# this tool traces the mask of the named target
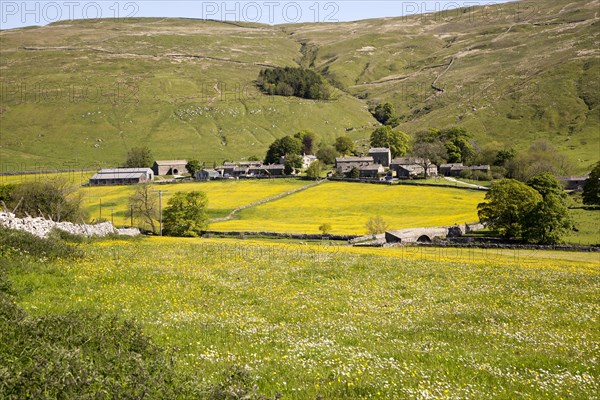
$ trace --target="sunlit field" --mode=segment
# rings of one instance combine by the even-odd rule
[[[17,184],[34,181],[53,181],[53,180],[65,182],[71,185],[76,186],[87,183],[92,176],[96,173],[92,171],[67,171],[69,172],[49,173],[23,174],[17,175],[0,175],[0,185],[9,184]]]
[[[477,204],[484,200],[484,192],[457,189],[430,187],[374,185],[339,182],[329,182],[276,201],[241,211],[235,220],[211,224],[210,229],[228,231],[263,231],[305,233],[318,233],[320,224],[329,223],[332,227],[332,233],[341,234],[366,234],[365,224],[370,218],[379,215],[385,219],[391,229],[398,229],[414,227],[430,227],[477,222]]]
[[[598,354],[600,350],[600,260],[597,253],[540,252],[519,250],[447,249],[405,247],[384,249],[339,247],[330,245],[279,244],[274,242],[192,239],[152,238],[135,241],[110,241],[81,245],[86,254],[83,260],[48,262],[10,273],[20,304],[34,315],[89,309],[138,321],[154,341],[166,347],[174,347],[177,368],[196,373],[207,382],[215,382],[229,365],[245,366],[257,380],[262,393],[272,396],[280,392],[285,399],[400,398],[509,398],[595,399],[600,390]]]
[[[163,190],[163,206],[167,207],[169,198],[178,192],[203,191],[208,195],[208,210],[210,218],[223,217],[237,207],[245,205],[281,194],[309,184],[309,182],[292,179],[279,179],[255,181],[234,180],[205,182],[197,182],[155,185],[154,190]],[[130,225],[129,210],[129,198],[135,189],[135,186],[92,186],[80,188],[84,196],[85,206],[92,219],[100,219],[100,206],[102,202],[102,218],[111,220],[111,214],[115,225]]]

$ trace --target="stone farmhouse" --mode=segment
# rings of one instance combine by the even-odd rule
[[[423,165],[417,164],[408,164],[404,165],[396,165],[394,169],[397,178],[414,178],[418,177],[425,176],[425,169]],[[429,165],[427,169],[427,177],[433,177],[437,176],[437,167],[434,165]]]
[[[589,174],[584,176],[562,176],[557,178],[563,185],[566,190],[584,191],[583,190],[586,180],[589,178]]]
[[[384,167],[389,167],[391,162],[391,150],[388,148],[371,148],[369,151],[369,156],[373,157],[375,163],[380,164]]]
[[[359,173],[360,178],[376,178],[384,174],[385,170],[382,164],[373,164],[367,166],[359,167]]]
[[[152,182],[154,178],[154,172],[148,168],[115,168],[111,169],[102,169],[89,179],[89,184],[92,186],[125,185]]]
[[[222,174],[218,171],[214,169],[202,169],[202,170],[196,172],[195,180],[202,181],[206,181],[211,180],[218,179],[222,178]]]
[[[424,160],[423,158],[413,157],[402,157],[393,159],[390,165],[390,169],[396,173],[396,177],[401,178],[413,178],[421,176],[424,176],[425,170],[424,165],[429,164],[427,168],[427,177],[434,177],[438,175],[438,170],[436,165],[430,164],[429,160]]]
[[[490,166],[486,165],[466,166],[461,163],[449,163],[447,164],[440,164],[439,171],[441,175],[448,176],[456,177],[460,176],[461,171],[465,170],[478,171],[485,173],[490,173]]]
[[[375,164],[374,158],[370,156],[366,157],[344,157],[336,158],[335,163],[335,168],[338,173],[344,175],[351,171],[355,167],[359,169],[362,167],[366,167]]]
[[[188,173],[186,166],[187,164],[187,160],[158,160],[153,163],[152,170],[156,176],[173,175],[180,175]]]
[[[284,165],[278,164],[263,165],[261,162],[256,162],[225,162],[224,164],[213,169],[203,169],[197,172],[195,179],[203,181],[218,179],[241,178],[253,178],[276,177],[280,177],[285,176]]]

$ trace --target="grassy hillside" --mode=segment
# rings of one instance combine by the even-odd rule
[[[0,156],[15,163],[54,165],[69,162],[82,166],[98,164],[111,165],[122,161],[128,148],[146,143],[160,159],[195,157],[208,162],[245,158],[254,155],[261,157],[273,139],[308,128],[330,141],[350,127],[357,129],[356,136],[365,136],[375,122],[363,103],[351,96],[339,91],[328,102],[267,96],[260,93],[253,83],[261,68],[272,65],[294,65],[301,47],[277,28],[265,27],[241,27],[228,24],[177,19],[173,20],[136,19],[120,21],[107,20],[60,23],[40,28],[5,31],[0,33],[3,98],[1,113],[2,130]]]
[[[600,152],[600,63],[597,43],[599,34],[598,3],[594,1],[579,1],[545,0],[541,2],[519,2],[487,7],[465,8],[436,14],[363,21],[325,26],[315,24],[286,27],[291,36],[318,49],[311,62],[347,91],[371,104],[390,100],[394,104],[402,118],[401,129],[412,133],[430,127],[442,127],[458,124],[475,133],[479,143],[496,140],[521,149],[537,139],[547,139],[567,154],[581,169],[589,168]]]
[[[113,165],[123,160],[127,148],[148,143],[157,158],[198,158],[207,162],[261,156],[274,138],[309,128],[328,141],[346,132],[355,139],[366,138],[376,124],[367,107],[381,101],[392,101],[403,119],[399,128],[412,133],[422,129],[458,124],[474,132],[479,143],[495,140],[522,149],[535,140],[548,139],[573,160],[575,172],[587,170],[599,153],[600,64],[597,45],[598,37],[597,1],[543,0],[455,10],[442,13],[331,24],[305,24],[272,26],[177,19],[141,19],[69,21],[41,27],[0,31],[0,82],[2,89],[0,108],[0,156],[6,169],[32,168],[37,164],[57,168],[67,162],[80,166]],[[332,100],[324,102],[262,95],[253,84],[261,67],[297,65],[312,67],[324,73],[338,88]]]

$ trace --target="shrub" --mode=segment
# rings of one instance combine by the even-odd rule
[[[388,229],[389,225],[381,216],[377,216],[369,219],[366,225],[367,230],[369,234],[373,234],[374,235],[383,233]]]
[[[473,171],[469,169],[464,169],[460,171],[460,177],[464,179],[468,179],[472,178],[473,174]]]
[[[46,239],[35,236],[27,232],[10,229],[0,226],[0,252],[3,256],[16,253],[29,255],[38,258],[67,258],[80,257],[83,252],[75,246],[64,241],[60,236],[54,235]]]
[[[67,181],[58,179],[53,180],[25,182],[14,187],[10,194],[10,205],[18,216],[23,216],[28,215],[38,217],[49,218],[55,221],[62,221],[79,222],[86,217],[85,213],[81,210],[82,196],[75,193],[75,188],[71,187]]]
[[[208,199],[205,193],[200,191],[194,191],[190,192],[178,192],[168,200],[168,206],[164,211],[164,216],[163,220],[164,226],[164,230],[167,235],[180,236],[196,237],[200,235],[202,230],[206,228],[208,221],[206,210]]]

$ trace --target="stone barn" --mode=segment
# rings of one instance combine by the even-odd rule
[[[89,179],[89,185],[94,186],[121,185],[136,184],[150,182],[154,179],[154,174],[152,170],[148,168],[116,168],[112,169],[102,169]]]
[[[155,175],[159,176],[170,175],[180,175],[188,173],[186,166],[187,164],[187,160],[158,160],[154,162],[152,169]]]

